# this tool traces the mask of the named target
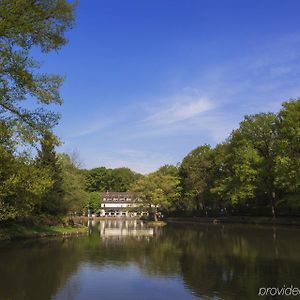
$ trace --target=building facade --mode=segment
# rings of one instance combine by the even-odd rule
[[[105,217],[139,217],[144,216],[149,214],[143,210],[136,204],[137,196],[135,193],[127,192],[102,192],[101,195],[102,201],[101,205],[100,216]]]

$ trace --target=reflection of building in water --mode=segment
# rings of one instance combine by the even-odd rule
[[[106,221],[100,222],[99,227],[100,234],[103,240],[116,241],[121,241],[127,238],[133,238],[137,240],[144,239],[150,239],[154,234],[154,229],[146,226],[143,222],[136,220],[108,220]]]
[[[102,201],[101,205],[100,216],[113,217],[138,217],[148,215],[148,213],[144,211],[141,211],[141,207],[139,207],[136,203],[137,196],[133,193],[127,192],[101,192]]]

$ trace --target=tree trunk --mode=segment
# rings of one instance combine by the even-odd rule
[[[197,210],[197,214],[198,216],[202,214],[204,209],[202,197],[201,195],[198,195],[196,203],[197,207],[196,206]]]
[[[273,191],[271,197],[271,204],[272,216],[274,220],[276,218],[275,207],[275,202],[276,204],[275,198],[276,196],[275,191]]]
[[[154,211],[153,215],[155,223],[156,222],[158,221],[157,216],[157,211]]]

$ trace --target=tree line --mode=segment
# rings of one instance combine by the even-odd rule
[[[283,103],[281,110],[277,113],[262,113],[245,116],[238,129],[233,130],[230,135],[224,142],[212,147],[206,144],[198,147],[190,152],[178,166],[164,166],[157,171],[146,176],[137,181],[132,190],[139,192],[143,201],[155,203],[157,207],[169,214],[181,215],[206,216],[241,214],[272,216],[280,215],[295,215],[300,213],[300,99],[292,99]]]

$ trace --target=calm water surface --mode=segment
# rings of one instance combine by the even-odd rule
[[[0,243],[0,299],[107,299],[124,300],[159,299],[165,300],[172,299],[266,299],[257,295],[259,287],[278,287],[292,285],[300,287],[300,228],[269,227],[241,225],[192,225],[170,224],[163,228],[149,228],[139,221],[108,221],[90,224],[90,235],[76,238],[68,238],[33,240],[4,243]],[[297,297],[286,297],[286,299],[297,299]],[[268,299],[285,299],[284,297]]]

